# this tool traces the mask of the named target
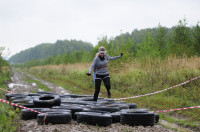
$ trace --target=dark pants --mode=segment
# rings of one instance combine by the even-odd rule
[[[111,86],[110,85],[110,78],[109,74],[104,75],[100,75],[96,74],[95,83],[95,90],[94,97],[94,101],[97,101],[100,90],[101,83],[102,79],[107,90],[108,95],[111,95],[110,90]]]

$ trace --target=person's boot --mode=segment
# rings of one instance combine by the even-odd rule
[[[99,99],[94,96],[93,98],[94,99],[92,100],[97,102],[97,99]]]
[[[96,101],[98,100],[93,98],[93,101],[98,102]]]
[[[111,94],[109,90],[108,93],[108,98],[111,98]]]

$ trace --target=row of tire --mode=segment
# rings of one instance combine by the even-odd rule
[[[108,126],[112,124],[112,123],[116,123],[127,124],[131,126],[136,126],[140,125],[145,126],[152,126],[159,121],[159,114],[152,112],[150,112],[146,109],[137,109],[137,105],[134,103],[127,103],[123,101],[115,101],[112,99],[99,98],[99,101],[93,101],[93,95],[80,95],[74,94],[62,95],[58,95],[54,93],[46,92],[40,92],[36,93],[33,93],[25,95],[21,94],[7,94],[6,99],[13,102],[35,110],[47,114],[46,118],[44,114],[39,114],[35,112],[29,110],[23,109],[21,111],[21,118],[25,120],[33,119],[37,119],[38,124],[70,124],[71,120],[75,120],[79,123],[84,123],[92,125],[104,126]],[[44,121],[45,118],[45,123]]]

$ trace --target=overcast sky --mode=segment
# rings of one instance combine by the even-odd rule
[[[98,43],[98,38],[106,35],[110,37],[118,35],[121,33],[130,32],[137,28],[138,29],[152,27],[156,27],[159,23],[163,26],[170,27],[176,25],[180,19],[186,18],[188,22],[188,26],[195,25],[200,19],[200,0],[0,0],[0,47],[4,46],[10,49],[12,55],[23,50],[34,46],[41,43],[47,43],[45,42],[54,43],[58,39],[62,40],[65,39],[75,39],[90,42],[94,45]]]

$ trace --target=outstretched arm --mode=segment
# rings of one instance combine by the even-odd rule
[[[123,55],[123,53],[121,53],[120,56],[111,57],[107,54],[108,61],[109,60],[114,60],[122,57]]]

